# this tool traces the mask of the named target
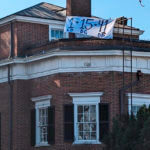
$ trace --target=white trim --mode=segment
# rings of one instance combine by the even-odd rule
[[[36,144],[35,147],[45,147],[50,146],[50,144]]]
[[[14,15],[4,18],[3,17],[0,21],[0,25],[7,23],[10,21],[16,20],[17,21],[27,22],[31,23],[46,24],[47,25],[52,24],[65,25],[65,21],[53,20],[49,19],[45,19],[33,17],[21,16]]]
[[[101,142],[99,140],[99,112],[98,114],[99,110],[99,106],[98,108],[100,101],[100,96],[104,95],[103,94],[103,92],[87,92],[85,93],[69,93],[69,95],[73,98],[74,110],[74,132],[75,140],[73,144],[101,144]],[[96,105],[96,121],[97,125],[96,132],[96,140],[91,140],[85,141],[77,140],[76,137],[78,137],[77,124],[77,106],[80,105],[87,105],[85,104],[90,105]]]
[[[40,143],[40,134],[39,127],[37,126],[39,123],[39,109],[41,108],[45,108],[50,107],[51,104],[50,101],[52,97],[51,95],[45,95],[47,96],[42,96],[31,98],[32,101],[35,102],[36,114],[36,143],[35,147],[48,146],[50,145],[47,143]]]
[[[55,52],[46,52],[45,54],[39,55],[35,55],[28,57],[20,59],[22,58],[18,58],[12,59],[1,60],[0,62],[0,66],[4,66],[9,64],[24,63],[22,64],[32,62],[40,60],[47,58],[49,58],[59,56],[122,56],[122,50],[104,50],[96,51],[98,50],[88,51],[70,51],[66,50],[66,51],[64,50],[63,52],[59,51]],[[133,57],[150,57],[150,52],[139,52],[133,51]],[[125,51],[125,56],[129,56],[130,51]]]
[[[135,98],[139,98],[150,99],[150,94],[144,94],[132,93],[132,97]],[[130,98],[131,98],[131,93],[127,93],[129,94],[125,94]]]
[[[113,51],[109,50],[111,51],[85,51],[87,52],[80,51],[72,52],[68,51],[58,52],[51,52],[41,55],[24,58],[23,59],[19,58],[7,60],[0,61],[0,83],[7,82],[8,68],[7,64],[11,64],[11,80],[18,80],[20,79],[25,80],[37,78],[54,74],[61,73],[82,72],[96,72],[113,71],[122,72],[123,68],[122,67],[122,51]],[[133,51],[133,72],[137,72],[137,70],[141,70],[143,72],[141,73],[150,74],[150,54],[148,57],[149,53],[144,54],[148,56],[141,56],[146,52],[136,53],[138,55],[134,55]],[[125,52],[126,55],[125,60],[125,72],[130,72],[131,68],[130,67],[130,57],[128,57],[128,52]]]
[[[64,25],[52,24],[50,24],[49,27],[49,41],[51,41],[52,40],[51,35],[51,30],[54,29],[58,30],[56,29],[61,30],[63,31],[63,35],[64,37],[62,38],[69,38],[69,34],[64,32]]]
[[[42,101],[49,100],[53,97],[50,95],[45,95],[47,96],[44,96],[34,97],[30,99],[34,102],[37,102]]]
[[[72,97],[96,97],[104,95],[103,94],[103,92],[87,92],[83,93],[70,93],[68,94]]]
[[[96,104],[100,103],[100,96],[104,95],[103,94],[103,92],[89,92],[87,93],[69,93],[70,96],[73,97],[73,104]]]
[[[144,94],[132,93],[132,106],[141,106],[145,104],[147,107],[150,105],[150,94]],[[130,115],[131,113],[131,93],[127,93],[126,95],[128,96],[128,111]]]

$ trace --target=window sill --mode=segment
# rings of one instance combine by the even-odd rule
[[[99,141],[75,141],[73,144],[73,145],[84,144],[103,144]]]
[[[36,144],[35,147],[45,147],[50,146],[50,144]]]

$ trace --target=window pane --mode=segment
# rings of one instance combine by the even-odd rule
[[[78,108],[78,113],[83,113],[83,106],[79,105]]]
[[[51,37],[55,37],[55,30],[51,30]]]
[[[90,108],[90,113],[96,113],[96,105],[91,105]]]
[[[90,121],[89,118],[89,113],[87,112],[85,113],[84,114],[84,122],[89,122]]]
[[[86,123],[84,123],[83,126],[84,131],[90,131],[90,124]]]
[[[91,123],[90,128],[91,130],[89,131],[94,132],[96,131],[96,123]]]
[[[96,132],[92,132],[91,135],[91,140],[96,140]]]
[[[58,40],[59,38],[59,31],[57,29],[55,32],[55,36]]]
[[[90,106],[86,105],[84,107],[84,113],[89,113],[89,107]]]
[[[83,124],[79,123],[81,124],[78,124],[78,128],[79,132],[83,131]]]
[[[40,142],[42,143],[47,142],[47,135],[48,121],[48,108],[40,108],[39,111],[39,123],[40,137]]]
[[[83,132],[79,132],[78,136],[78,140],[83,140]]]
[[[60,31],[60,38],[63,38],[63,31]]]
[[[83,118],[83,114],[78,114],[78,122],[83,122],[84,121]]]
[[[96,114],[95,113],[91,113],[90,116],[90,122],[96,122]]]
[[[84,140],[90,140],[90,132],[84,132],[83,136],[84,134]]]

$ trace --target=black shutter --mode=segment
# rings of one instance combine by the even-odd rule
[[[103,140],[104,136],[108,134],[109,128],[109,104],[104,103],[100,103],[99,106],[99,129],[100,141]]]
[[[1,130],[2,132],[1,127],[1,112],[0,115],[0,150],[1,150]]]
[[[35,146],[36,138],[36,111],[37,110],[33,109],[31,111],[31,146]]]
[[[50,144],[54,144],[55,142],[55,107],[48,107],[48,143]]]
[[[64,141],[68,142],[72,142],[74,139],[74,105],[70,104],[72,105],[65,105],[64,108]]]

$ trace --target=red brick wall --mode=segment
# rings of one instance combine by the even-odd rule
[[[29,49],[34,48],[32,47],[36,47],[46,44],[49,40],[49,26],[47,25],[38,24],[32,23],[20,22],[16,22],[15,25],[15,27],[17,31],[17,55],[24,55],[25,52]]]
[[[122,73],[112,72],[98,72],[92,73],[65,73],[48,76],[30,80],[26,81],[20,80],[14,81],[13,109],[13,116],[14,120],[13,121],[13,150],[50,150],[48,149],[57,150],[75,150],[73,149],[82,150],[97,150],[101,150],[102,145],[72,145],[72,143],[64,143],[63,136],[64,136],[63,131],[64,131],[63,122],[63,105],[66,104],[72,103],[72,98],[67,94],[70,92],[75,92],[73,93],[80,92],[104,92],[104,95],[102,97],[102,102],[108,102],[110,105],[110,120],[119,113],[119,90],[122,86]],[[52,95],[51,104],[55,106],[55,145],[51,145],[50,147],[45,147],[35,148],[30,146],[30,110],[34,107],[34,103],[30,101],[32,97],[44,96],[45,95]],[[2,149],[5,150],[8,144],[8,90],[7,83],[0,83],[0,110],[2,113]],[[133,92],[137,93],[141,93],[150,94],[150,75],[144,75],[141,80],[141,81],[137,86],[133,88]],[[130,76],[129,72],[126,76],[125,82],[127,85],[130,81]],[[134,74],[133,80],[137,79],[135,74]]]
[[[13,42],[14,44],[14,56],[24,56],[26,52],[30,49],[34,47],[34,48],[45,44],[49,41],[49,26],[47,25],[36,24],[23,22],[13,22],[13,26],[14,38]],[[11,28],[9,23],[8,25],[0,26],[0,59],[8,58],[10,52],[11,44]]]
[[[0,59],[3,59],[8,58],[10,50],[10,41],[11,37],[10,32],[10,24],[6,24],[8,25],[0,26]]]
[[[2,130],[1,137],[1,142],[2,148],[0,149],[4,150],[8,149],[8,139],[9,129],[8,131],[9,127],[9,110],[8,103],[9,105],[8,101],[9,102],[8,90],[9,92],[8,84],[6,83],[2,83],[4,84],[0,84],[0,104],[1,120],[2,121],[1,128],[2,129],[1,132]]]

